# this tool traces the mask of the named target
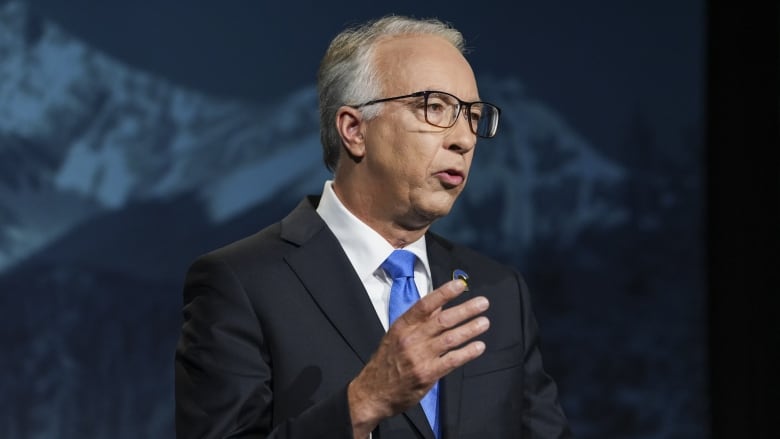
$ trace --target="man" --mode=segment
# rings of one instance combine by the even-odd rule
[[[184,293],[184,323],[176,357],[177,436],[183,438],[251,437],[266,438],[553,438],[569,436],[567,423],[558,402],[556,386],[542,368],[537,329],[524,283],[514,271],[427,231],[433,221],[447,214],[465,185],[477,138],[495,136],[500,110],[480,101],[474,74],[464,57],[461,33],[439,22],[392,16],[341,33],[331,43],[319,71],[321,127],[325,161],[335,178],[326,183],[320,200],[310,197],[279,223],[198,259],[189,270]]]

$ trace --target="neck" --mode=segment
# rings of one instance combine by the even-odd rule
[[[385,239],[395,248],[402,248],[420,239],[428,231],[432,221],[423,220],[415,221],[400,221],[392,219],[388,214],[387,209],[374,203],[373,198],[365,192],[350,187],[350,183],[334,179],[332,187],[336,195],[345,208]]]

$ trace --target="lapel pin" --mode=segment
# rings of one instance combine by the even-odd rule
[[[469,275],[464,271],[460,269],[455,269],[454,271],[453,269],[452,280],[462,279],[466,283],[466,287],[465,291],[469,291],[468,281],[469,277]]]

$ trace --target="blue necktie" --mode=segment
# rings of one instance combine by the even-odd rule
[[[391,324],[411,307],[420,297],[414,279],[414,264],[417,256],[407,250],[394,250],[381,266],[390,276],[393,280],[390,293],[389,306],[389,323]],[[420,403],[436,437],[439,438],[438,399],[438,381],[423,398]]]

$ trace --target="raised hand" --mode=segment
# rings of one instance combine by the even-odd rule
[[[395,321],[381,341],[377,350],[369,362],[349,385],[348,394],[354,438],[366,438],[381,420],[399,413],[419,402],[435,382],[456,368],[476,358],[485,351],[484,342],[472,340],[489,329],[489,321],[485,316],[477,316],[487,310],[489,304],[486,298],[480,296],[446,310],[442,309],[445,304],[457,297],[465,290],[466,284],[461,280],[454,280],[429,293]]]

